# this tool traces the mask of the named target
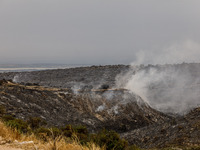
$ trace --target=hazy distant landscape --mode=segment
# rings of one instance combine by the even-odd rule
[[[16,72],[33,71],[45,70],[54,69],[58,69],[71,68],[85,66],[89,66],[91,65],[75,64],[68,64],[70,65],[64,64],[0,64],[0,72]]]

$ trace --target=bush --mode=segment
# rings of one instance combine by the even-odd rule
[[[73,128],[73,130],[75,134],[79,140],[81,144],[86,144],[89,140],[89,134],[88,129],[84,126],[80,126],[82,125],[78,126],[77,126]]]
[[[61,130],[59,128],[53,127],[54,128],[50,128],[51,135],[49,136],[53,138],[54,138],[54,139],[62,134]]]
[[[81,126],[77,126],[72,129],[76,132],[74,133],[83,134],[89,135],[87,134],[89,133],[87,127],[83,126],[79,125]]]
[[[8,126],[9,126],[13,129],[17,129],[19,131],[23,133],[32,132],[32,130],[35,130],[43,125],[47,125],[45,124],[47,123],[39,118],[35,117],[30,117],[29,120],[25,121],[21,120],[22,119],[17,119],[10,115],[3,115],[2,117],[2,121]]]
[[[40,118],[38,117],[30,117],[27,121],[27,122],[31,128],[31,129],[35,130],[36,129],[47,124],[47,123]]]
[[[29,120],[25,121],[18,119],[16,119],[12,116],[8,115],[4,115],[3,117],[2,115],[2,119],[6,125],[12,127],[10,128],[18,130],[21,133],[34,133],[36,136],[44,141],[48,141],[49,138],[55,139],[61,135],[70,138],[74,138],[74,134],[76,138],[77,137],[81,144],[86,144],[89,142],[93,142],[101,147],[105,147],[106,149],[107,150],[125,150],[123,149],[130,150],[140,150],[136,146],[132,146],[128,147],[128,143],[124,139],[120,139],[120,138],[119,134],[114,131],[109,131],[105,129],[102,130],[96,134],[89,134],[88,129],[84,126],[81,125],[77,126],[67,125],[64,127],[60,129],[55,127],[50,128],[46,128],[42,126],[44,123],[40,118],[34,117],[29,118]]]
[[[121,150],[125,149],[128,145],[128,144],[125,140],[121,139],[120,138],[119,134],[114,131],[108,131],[105,129],[101,131],[95,135],[93,135],[93,142],[102,147],[105,146],[106,148],[106,150],[113,150],[113,149],[117,150]]]
[[[5,124],[13,129],[15,129],[21,133],[26,133],[30,131],[30,127],[29,129],[28,124],[24,121],[20,119],[15,119],[13,116],[9,115],[5,115],[1,117],[3,118],[2,119]]]
[[[47,137],[55,139],[56,137],[60,136],[62,132],[61,131],[59,128],[54,127],[50,128],[41,127],[39,128],[35,131],[35,134],[40,137],[41,135],[45,136],[44,135]]]
[[[13,116],[9,115],[4,115],[3,117],[2,115],[2,120],[5,122],[12,120],[16,120],[15,119]]]
[[[31,130],[28,126],[28,124],[24,121],[20,119],[12,119],[14,120],[9,120],[5,122],[7,126],[12,127],[10,128],[15,129],[21,133],[26,133],[30,131]]]
[[[73,130],[71,125],[66,125],[65,127],[61,128],[61,130],[64,136],[69,137],[71,138],[73,134]]]
[[[49,129],[42,127],[39,128],[35,131],[34,132],[36,136],[44,141],[47,141],[47,139],[49,136],[50,134],[51,136],[51,133]]]
[[[80,124],[80,126],[76,126],[72,127],[71,125],[67,125],[63,128],[61,128],[61,130],[64,136],[71,138],[73,138],[74,133],[78,139],[79,140],[81,144],[86,144],[89,140],[89,134],[88,130],[85,126],[81,126]]]

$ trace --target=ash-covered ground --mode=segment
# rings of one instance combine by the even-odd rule
[[[124,73],[128,71],[130,66],[124,65],[109,65],[107,66],[100,66],[82,67],[63,69],[47,70],[43,71],[23,72],[3,73],[0,74],[0,79],[4,79],[11,80],[18,83],[34,83],[43,86],[62,88],[71,88],[80,89],[85,87],[92,88],[98,88],[103,84],[107,84],[110,86],[114,86],[115,84],[115,77],[122,72],[124,72]]]
[[[200,99],[200,64],[196,63],[189,64],[183,63],[184,64],[169,65],[127,66],[123,65],[83,67],[77,68],[50,70],[45,71],[5,73],[0,74],[1,83],[0,86],[0,104],[6,107],[8,113],[25,120],[31,117],[39,117],[47,121],[49,126],[62,126],[66,124],[79,124],[86,125],[91,132],[95,132],[103,128],[111,129],[120,133],[122,137],[126,139],[132,144],[136,144],[143,148],[164,147],[171,144],[178,145],[196,145],[200,144],[200,113],[199,109]]]

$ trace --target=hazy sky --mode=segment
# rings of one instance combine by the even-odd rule
[[[0,0],[0,63],[57,63],[80,64],[110,64],[129,63],[134,61],[149,63],[155,63],[166,62],[187,61],[191,62],[195,61],[200,62],[200,0]]]

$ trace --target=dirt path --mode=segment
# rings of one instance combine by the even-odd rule
[[[1,146],[0,144],[0,150],[23,150],[18,148],[13,148],[5,146]]]

